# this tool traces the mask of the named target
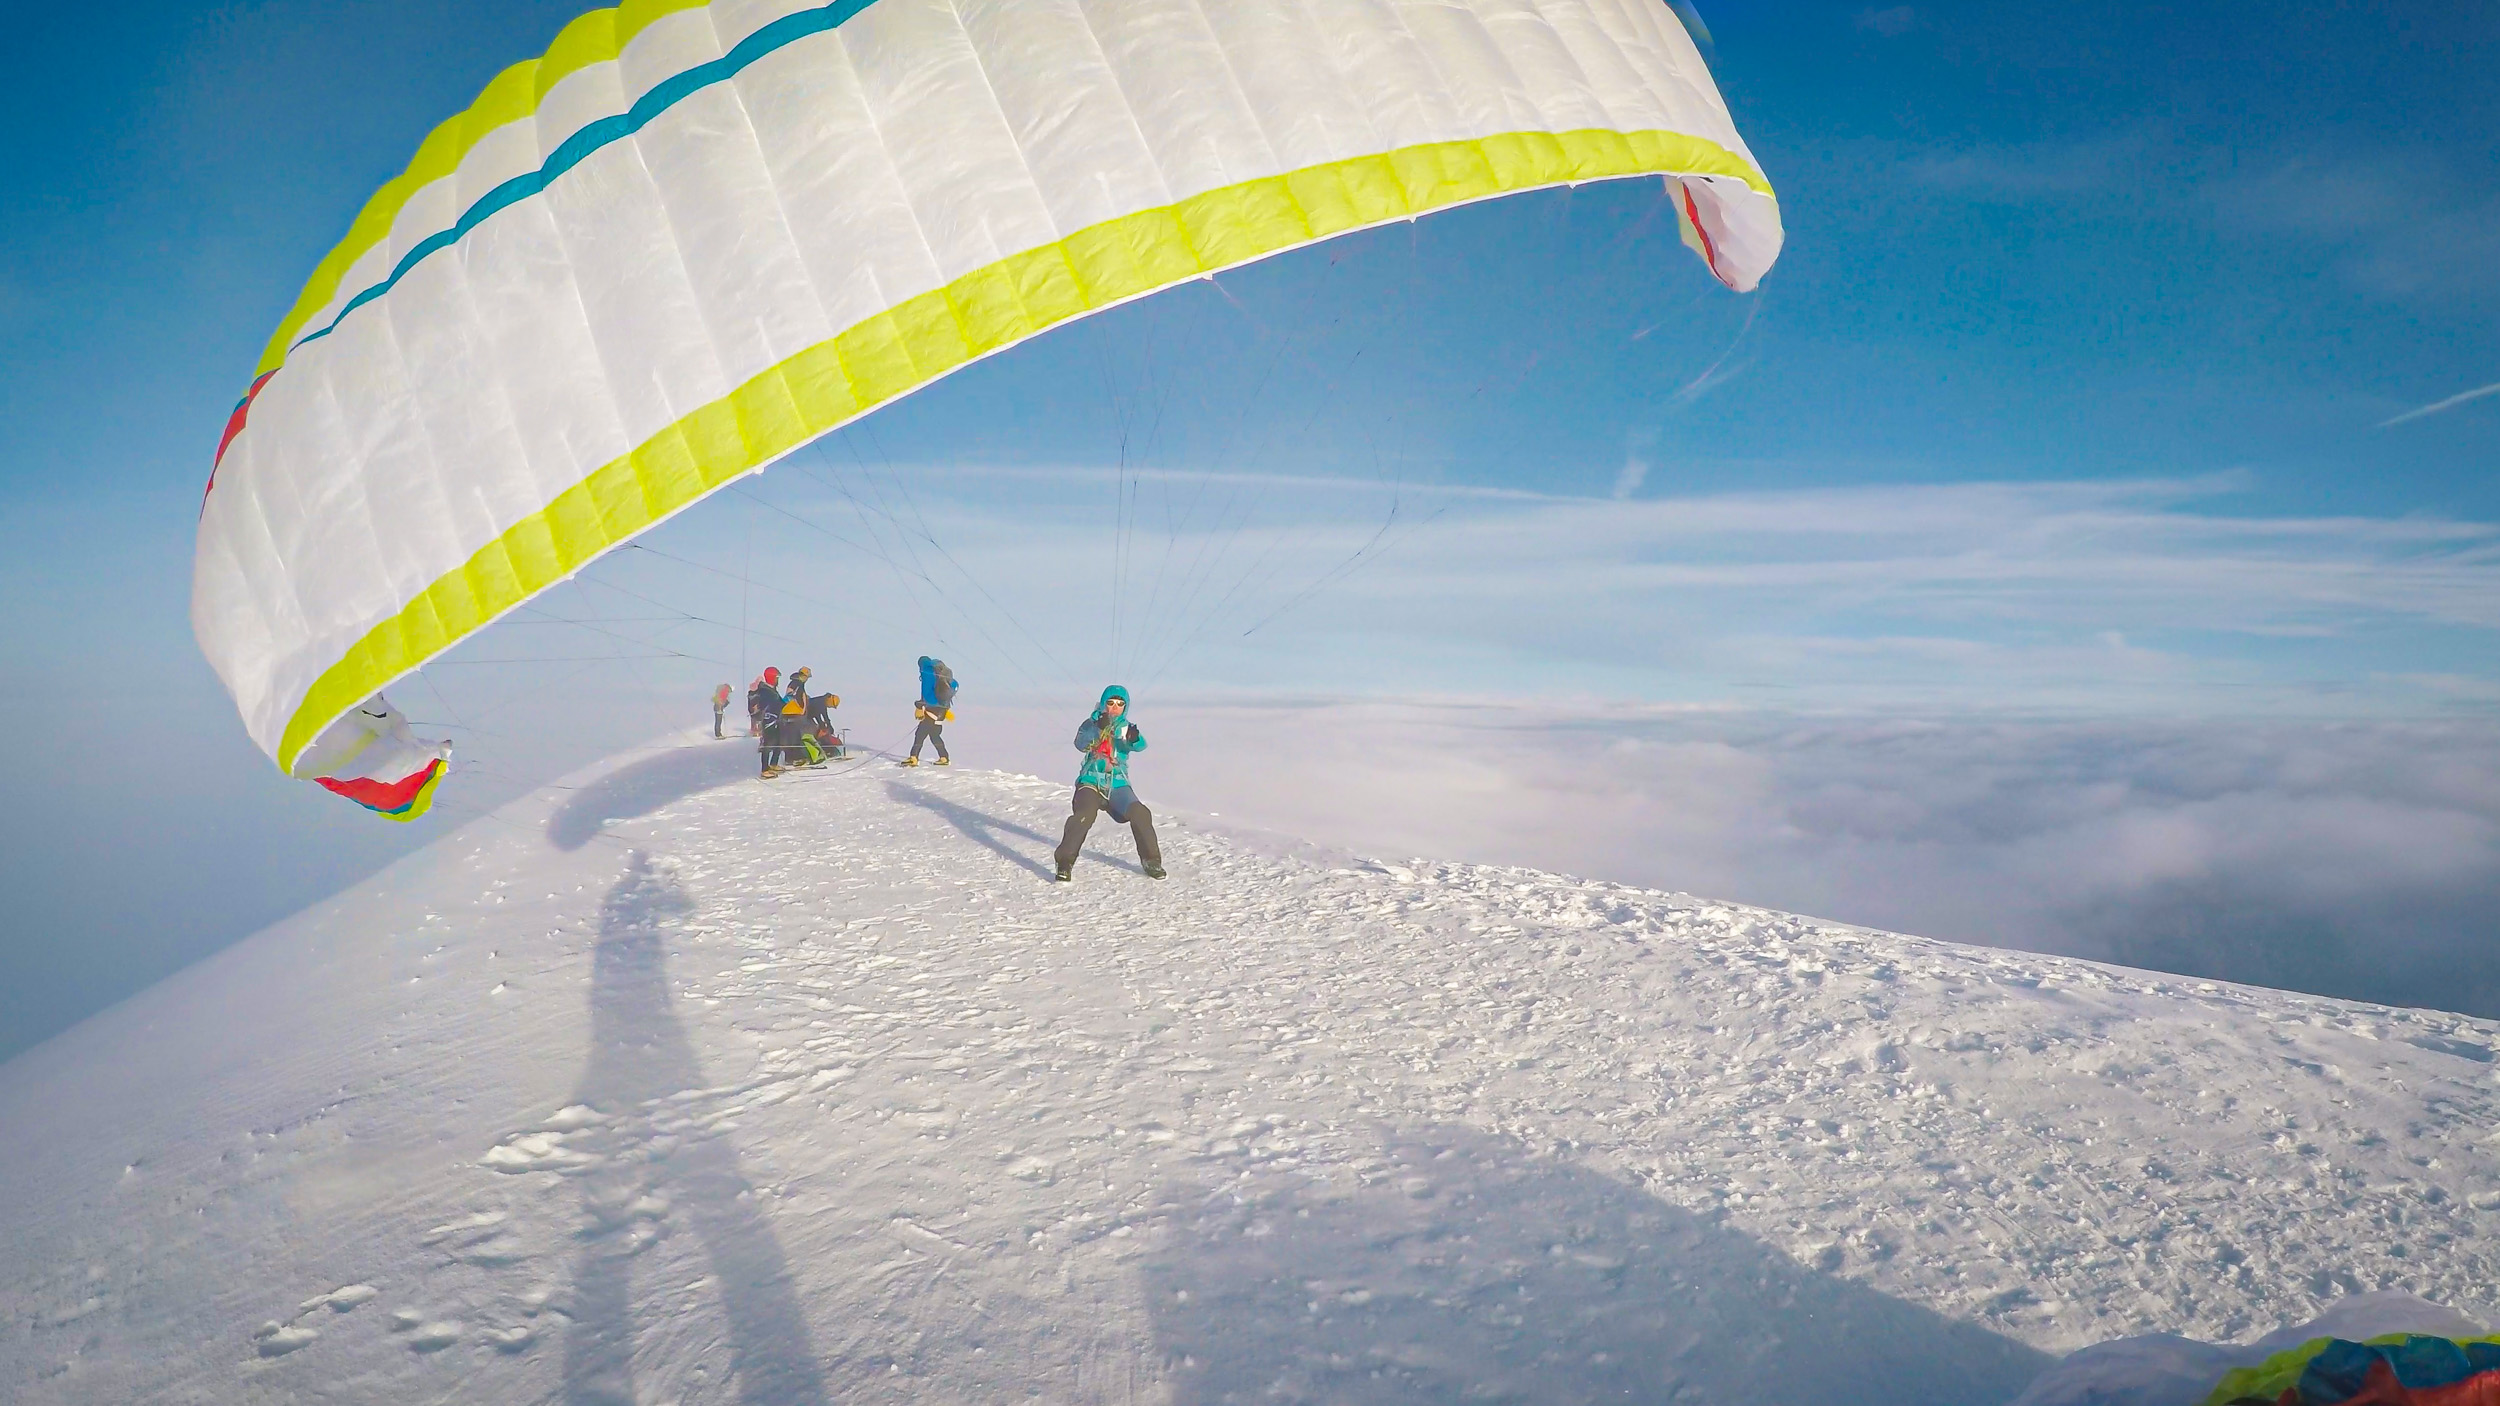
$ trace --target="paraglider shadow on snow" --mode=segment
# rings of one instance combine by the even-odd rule
[[[899,802],[919,806],[940,816],[967,837],[1048,882],[1055,878],[1050,864],[1030,858],[998,838],[998,832],[1006,832],[1041,844],[1046,855],[1054,853],[1060,837],[1044,834],[1026,826],[988,814],[907,785],[888,782],[889,796]],[[1089,849],[1080,856],[1080,862],[1091,860],[1142,875],[1138,863],[1093,850],[1094,836],[1089,836]],[[1125,836],[1128,827],[1105,821],[1096,826],[1097,837],[1106,827],[1116,836]]]
[[[599,836],[607,822],[649,814],[687,796],[730,785],[755,776],[755,756],[750,748],[701,746],[670,749],[620,768],[578,790],[556,810],[547,823],[547,838],[561,850],[574,852]]]
[[[635,1266],[672,1228],[690,1228],[701,1244],[719,1295],[740,1401],[755,1406],[805,1406],[830,1399],[783,1249],[756,1202],[733,1146],[716,1134],[657,1125],[674,1093],[706,1087],[702,1069],[673,1009],[666,959],[670,922],[692,905],[639,851],[604,901],[592,978],[591,1058],[573,1098],[607,1120],[574,1145],[597,1158],[579,1177],[586,1214],[574,1263],[563,1373],[563,1406],[624,1406],[642,1400],[632,1376],[637,1327],[633,1313]]]
[[[1853,1406],[2003,1406],[2055,1360],[2015,1341],[1806,1267],[1761,1241],[1605,1176],[1472,1130],[1438,1128],[1392,1137],[1355,1191],[1276,1176],[1266,1188],[1191,1192],[1144,1274],[1175,1406],[1279,1400],[1381,1403],[1432,1400],[1630,1401]]]

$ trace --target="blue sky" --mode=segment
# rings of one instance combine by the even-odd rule
[[[2400,418],[2500,380],[2500,14],[2431,3],[2327,8],[2213,4],[2158,13],[1981,5],[1704,6],[1729,104],[1782,196],[1790,244],[1758,297],[1726,295],[1676,243],[1654,187],[1622,184],[1501,202],[1339,242],[1133,306],[969,370],[667,529],[653,544],[710,571],[648,557],[608,564],[560,611],[612,621],[589,631],[543,621],[481,640],[432,701],[463,721],[478,805],[550,768],[548,690],[639,700],[602,722],[648,732],[654,705],[770,648],[809,650],[883,691],[874,662],[937,641],[1001,698],[1079,697],[1113,668],[1176,691],[1489,693],[1837,713],[2488,723],[2500,694],[2500,395]],[[217,432],[271,326],[364,197],[500,66],[543,48],[572,5],[500,3],[61,7],[28,17],[0,192],[0,583],[12,620],[0,653],[0,1054],[302,904],[426,837],[368,825],[270,776],[190,644],[186,617],[191,518]],[[732,558],[786,588],[746,600],[788,644],[648,615],[652,607],[726,621]],[[653,658],[591,659],[623,635],[666,626]]]

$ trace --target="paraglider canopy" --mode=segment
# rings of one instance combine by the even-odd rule
[[[980,357],[1119,302],[1332,236],[1502,195],[1606,178],[1665,177],[1687,242],[1729,288],[1751,290],[1781,247],[1780,212],[1683,25],[1660,0],[1396,0],[1356,8],[1229,0],[1084,6],[1038,0],[643,0],[581,16],[537,59],[505,70],[369,201],[279,326],[226,427],[198,526],[194,631],[259,746],[286,768],[377,691],[637,534],[799,446]]]
[[[2205,1406],[2500,1406],[2500,1340],[2489,1338],[2454,1339],[2438,1336],[2398,1333],[2362,1341],[2317,1338],[2226,1376],[2208,1397]]]

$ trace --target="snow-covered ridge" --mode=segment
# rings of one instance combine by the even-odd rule
[[[521,1401],[1673,1399],[2003,1404],[2063,1351],[2132,1333],[2250,1339],[2357,1289],[2402,1288],[2488,1317],[2500,1217],[2491,1024],[1940,943],[1526,870],[1354,860],[1162,815],[1171,880],[1149,883],[1106,821],[1071,887],[1047,882],[1066,786],[992,773],[866,767],[754,782],[751,751],[728,743],[645,755],[480,820],[370,882],[0,1068],[0,1398],[15,1402],[491,1399]]]

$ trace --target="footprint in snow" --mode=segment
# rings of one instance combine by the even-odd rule
[[[274,1358],[294,1352],[312,1343],[320,1336],[316,1330],[290,1326],[271,1319],[254,1333],[257,1354],[264,1358]]]
[[[379,1289],[369,1284],[358,1283],[345,1286],[303,1302],[298,1309],[299,1316],[327,1307],[335,1313],[347,1313],[379,1296]]]
[[[409,1348],[418,1353],[437,1352],[455,1345],[461,1338],[465,1328],[459,1322],[447,1320],[423,1323],[415,1328],[408,1342]]]
[[[564,1132],[521,1133],[488,1151],[481,1160],[484,1166],[501,1173],[514,1174],[541,1171],[571,1171],[595,1164],[601,1159],[571,1150],[563,1144]]]
[[[300,1326],[298,1319],[326,1308],[337,1314],[347,1313],[377,1297],[380,1291],[372,1285],[359,1283],[348,1285],[303,1301],[289,1320],[268,1320],[253,1335],[256,1351],[262,1358],[274,1358],[292,1353],[311,1344],[320,1336],[317,1329]]]

